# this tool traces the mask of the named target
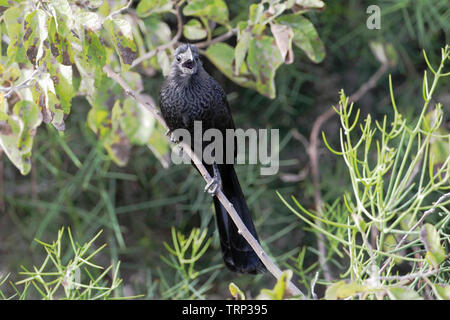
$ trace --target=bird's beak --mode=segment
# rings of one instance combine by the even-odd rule
[[[186,50],[186,51],[183,57],[184,59],[182,66],[188,70],[190,70],[187,72],[191,74],[196,72],[196,66],[195,66],[193,54],[190,47]]]
[[[186,57],[186,61],[190,61],[189,60],[193,61],[194,59],[193,60],[193,55],[190,47],[187,48],[189,49],[187,49],[185,57]]]

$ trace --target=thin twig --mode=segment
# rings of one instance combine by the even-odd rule
[[[225,33],[210,40],[205,41],[196,43],[195,44],[198,48],[202,48],[207,47],[213,44],[224,41],[230,38],[236,34],[237,34],[238,29],[236,28],[234,29],[232,29]]]
[[[394,276],[378,277],[374,278],[377,280],[388,281],[406,281],[413,280],[417,278],[426,278],[432,275],[434,275],[438,273],[439,269],[437,268],[430,271],[424,273],[422,272],[412,273],[407,275],[401,276]]]
[[[123,7],[109,14],[106,18],[107,19],[112,19],[115,15],[120,14],[120,13],[129,9],[133,2],[133,0],[129,0],[129,1],[126,6]]]
[[[27,88],[31,86],[29,83],[30,82],[33,80],[34,80],[35,76],[40,72],[39,68],[38,68],[33,71],[33,72],[29,77],[20,83],[16,85],[14,85],[10,87],[0,87],[0,91],[7,92],[4,94],[4,98],[8,98],[14,91],[19,90],[25,88]]]
[[[417,223],[412,226],[409,230],[402,238],[396,246],[393,251],[397,250],[401,247],[413,230],[417,228],[424,220],[427,216],[434,212],[439,205],[439,204],[443,202],[448,198],[450,197],[450,193],[445,193],[447,194],[442,195],[429,210],[425,211],[424,213]],[[381,274],[391,262],[393,258],[391,257],[386,260],[379,272],[379,274]]]
[[[252,235],[242,221],[232,204],[220,189],[216,195],[216,196],[227,211],[239,230],[239,232],[246,240],[250,245],[266,267],[273,276],[277,279],[281,278],[282,272],[272,260],[265,252],[258,242]],[[106,65],[103,69],[106,74],[120,85],[125,90],[126,94],[134,98],[139,103],[149,108],[149,109],[161,125],[166,129],[168,129],[168,127],[155,105],[149,101],[145,101],[140,95],[135,93],[118,74],[113,71],[110,66]],[[198,157],[191,149],[189,145],[182,141],[178,143],[182,148],[184,153],[191,159],[208,185],[212,179],[212,178]],[[291,294],[296,296],[298,295],[304,298],[304,294],[290,281],[287,285],[288,290]]]
[[[140,56],[140,57],[133,61],[131,68],[132,68],[138,65],[144,61],[153,57],[157,52],[165,50],[169,48],[170,48],[177,43],[182,34],[183,26],[182,19],[181,15],[179,11],[179,6],[177,5],[174,10],[173,12],[175,15],[177,19],[177,32],[175,36],[168,42],[164,44],[159,46],[152,50]]]

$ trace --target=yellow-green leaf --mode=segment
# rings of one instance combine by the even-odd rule
[[[344,299],[353,296],[358,293],[366,291],[370,289],[366,286],[353,282],[347,283],[343,280],[335,283],[328,287],[325,294],[325,299],[330,300]]]
[[[127,71],[130,67],[132,63],[137,57],[137,49],[136,45],[134,41],[130,23],[126,20],[122,19],[109,19],[104,22],[105,28],[109,33],[113,41],[114,45],[116,51],[119,56],[123,71]]]
[[[408,288],[400,287],[393,287],[395,288],[391,288],[388,290],[388,294],[392,300],[423,300],[423,298],[418,295],[414,290]]]
[[[196,19],[191,19],[184,25],[183,29],[183,33],[186,38],[192,40],[199,40],[204,38],[207,36],[207,32],[203,26],[202,26],[201,22]]]
[[[242,291],[237,285],[232,282],[229,285],[229,290],[234,299],[239,300],[245,300],[245,295]]]
[[[171,10],[172,8],[172,1],[170,0],[141,0],[138,5],[136,11],[139,17],[146,17],[152,14],[167,12]]]
[[[224,0],[191,0],[183,9],[183,14],[187,16],[192,16],[203,17],[221,24],[227,24],[229,19],[228,16],[229,15],[227,6]]]
[[[439,235],[435,227],[427,222],[422,228],[420,234],[421,239],[424,244],[427,251],[426,255],[426,259],[429,264],[433,266],[437,266],[445,260],[446,256],[445,251],[440,242]]]

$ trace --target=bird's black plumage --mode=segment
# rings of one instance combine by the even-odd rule
[[[225,138],[225,130],[235,128],[226,97],[225,92],[215,79],[204,70],[196,47],[189,44],[183,44],[176,49],[174,56],[174,60],[171,67],[171,71],[160,90],[159,104],[161,109],[162,115],[171,131],[178,129],[187,129],[191,134],[193,142],[194,121],[202,121],[202,131],[212,128],[220,130]],[[256,254],[244,238],[238,232],[237,228],[216,196],[213,197],[217,223],[223,256],[226,266],[233,271],[244,273],[259,273],[266,269]],[[222,191],[230,201],[253,236],[258,239],[254,225],[235,171],[233,164],[216,164],[220,175]],[[210,174],[214,175],[213,165],[204,164]],[[228,151],[224,149],[224,154]]]

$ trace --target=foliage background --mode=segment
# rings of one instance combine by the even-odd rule
[[[121,261],[119,274],[124,283],[114,293],[119,296],[143,294],[145,298],[173,298],[188,297],[229,298],[228,284],[233,281],[250,296],[255,296],[263,288],[272,287],[275,281],[269,274],[252,277],[228,272],[223,266],[209,195],[203,192],[204,185],[197,173],[188,166],[173,166],[166,169],[147,147],[132,147],[127,165],[119,168],[111,159],[85,121],[91,107],[84,97],[75,97],[62,136],[50,123],[41,127],[34,140],[31,173],[23,177],[3,154],[0,170],[0,274],[12,273],[9,280],[16,281],[23,279],[18,273],[20,266],[38,265],[46,253],[33,239],[49,242],[55,239],[61,226],[70,226],[74,238],[80,243],[86,242],[103,229],[96,245],[109,244],[97,256],[96,263],[104,266]],[[397,64],[389,70],[396,89],[396,102],[404,116],[413,119],[420,114],[420,86],[426,66],[420,49],[425,49],[431,62],[439,63],[441,47],[448,43],[450,10],[445,1],[358,1],[327,1],[326,10],[309,12],[305,14],[313,23],[325,47],[327,57],[319,64],[312,63],[303,52],[294,46],[295,60],[291,65],[281,65],[276,75],[276,99],[267,98],[252,89],[243,88],[232,82],[203,57],[206,68],[223,85],[228,97],[237,127],[246,128],[279,128],[282,141],[280,174],[263,178],[255,166],[239,166],[237,170],[264,247],[282,268],[295,265],[300,252],[304,252],[304,267],[312,266],[306,274],[307,283],[312,280],[317,267],[316,235],[281,202],[275,191],[288,198],[292,195],[306,208],[314,208],[314,190],[308,170],[308,157],[302,137],[309,137],[315,119],[339,101],[338,91],[342,88],[348,93],[354,92],[380,67],[370,48],[371,40],[392,44],[397,54]],[[196,263],[195,269],[201,273],[186,294],[174,291],[179,274],[165,263],[161,256],[171,258],[163,243],[172,243],[171,230],[173,226],[187,236],[193,228],[207,229],[212,241],[206,252]],[[351,188],[343,162],[322,145],[320,151],[321,188],[324,202],[332,202]],[[380,119],[386,114],[392,118],[387,73],[358,103],[362,117],[370,113],[374,119]],[[381,30],[368,30],[366,26],[366,8],[375,2],[382,8]],[[144,78],[144,91],[156,98],[163,79],[161,71]],[[231,18],[247,15],[249,4],[257,1],[227,1]],[[336,116],[323,127],[330,145],[337,145],[339,124]],[[444,104],[444,128],[449,131],[448,111],[450,98],[448,90],[438,90],[436,99]],[[164,14],[163,19],[176,31],[176,22],[173,15]],[[345,267],[337,260],[332,263],[333,273],[337,276]],[[447,78],[440,83],[440,88],[449,88]],[[322,297],[324,287],[318,285],[318,294]]]

